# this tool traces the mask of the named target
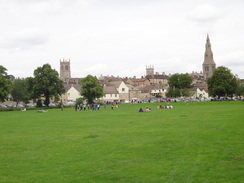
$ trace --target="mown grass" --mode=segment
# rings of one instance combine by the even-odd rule
[[[0,112],[0,182],[26,183],[49,182],[55,183],[82,182],[88,183],[92,182],[105,183],[115,182],[138,183],[146,182],[183,183],[199,183],[203,182],[214,183],[218,182],[233,183],[244,182],[244,146],[243,142],[244,102],[204,102],[200,103],[173,103],[174,109],[156,110],[157,103],[145,104],[125,104],[116,109],[112,110],[108,107],[99,111],[76,111],[72,109],[66,109],[62,111],[53,108],[46,113],[37,113],[33,111]],[[150,107],[153,111],[149,113],[138,113],[139,107]]]

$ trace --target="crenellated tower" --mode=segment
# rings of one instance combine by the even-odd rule
[[[206,41],[205,48],[204,61],[202,65],[203,73],[205,79],[206,79],[212,76],[213,72],[216,68],[216,65],[213,58],[213,53],[211,49],[211,46],[210,42],[209,35],[207,35],[207,39]]]
[[[146,76],[150,76],[149,75],[153,76],[154,74],[154,67],[152,66],[146,66]]]
[[[65,79],[70,79],[71,77],[70,64],[70,60],[68,61],[63,59],[63,60],[64,61],[60,60],[60,78],[64,80]]]

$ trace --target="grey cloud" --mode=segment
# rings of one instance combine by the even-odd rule
[[[31,36],[21,37],[5,39],[0,45],[1,48],[8,49],[31,49],[31,48],[36,46],[45,44],[49,41],[49,37],[48,36],[36,35],[29,35]]]

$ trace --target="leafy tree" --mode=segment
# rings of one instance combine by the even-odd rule
[[[76,105],[84,104],[83,103],[84,99],[82,98],[77,98],[76,101]]]
[[[30,99],[30,97],[27,86],[27,81],[24,79],[15,79],[13,83],[13,87],[11,93],[13,100],[14,101],[16,101],[16,106],[17,106],[19,102],[23,101],[24,103],[28,103]]]
[[[34,86],[34,78],[30,77],[28,77],[24,80],[26,81],[26,85],[28,93],[30,97],[30,99],[33,99],[36,103],[36,99],[39,97],[37,96],[35,96],[34,91],[33,87],[34,88],[33,84]]]
[[[238,96],[244,96],[244,86],[239,85],[235,93],[237,97]]]
[[[188,95],[187,89],[190,88],[193,80],[192,77],[187,74],[174,74],[170,77],[169,78],[168,83],[170,88],[168,92],[171,97],[179,97],[183,95],[185,96]]]
[[[184,88],[182,92],[182,96],[187,97],[189,97],[191,95],[190,91],[186,88]]]
[[[174,98],[182,96],[181,95],[180,89],[178,88],[169,87],[168,92],[167,90],[166,97]]]
[[[100,84],[97,78],[90,75],[87,76],[81,80],[81,87],[82,85],[81,91],[81,95],[86,99],[87,99],[89,104],[92,104],[94,99],[99,98],[102,96],[103,96],[103,88]]]
[[[170,87],[172,87],[182,89],[187,88],[191,88],[192,81],[193,81],[192,77],[187,74],[174,74],[170,77],[169,78],[168,83]]]
[[[174,97],[180,97],[181,95],[181,90],[179,88],[175,88],[174,91]]]
[[[174,89],[171,87],[169,87],[167,93],[166,92],[166,97],[172,98],[173,96],[174,98]]]
[[[52,67],[48,64],[44,64],[42,67],[38,67],[34,72],[34,78],[28,78],[28,88],[31,93],[33,99],[38,99],[36,98],[44,97],[45,98],[44,103],[47,107],[48,106],[50,102],[50,98],[54,97],[55,98],[59,98],[59,96],[65,92],[65,87],[64,89],[63,81],[59,79],[59,75],[57,71],[51,68]]]
[[[42,100],[38,99],[36,103],[36,106],[39,107],[43,107],[43,105]]]
[[[227,67],[221,66],[214,70],[213,74],[207,81],[209,93],[209,95],[215,97],[215,96],[222,97],[228,96],[232,97],[235,92],[236,92],[238,87],[238,83],[236,78]]]
[[[11,81],[8,78],[7,80],[7,75],[8,77],[6,70],[7,72],[7,69],[0,65],[0,101],[3,102],[5,101],[10,93],[12,85]]]
[[[12,81],[14,81],[15,77],[12,75],[6,75],[6,79],[8,79]]]

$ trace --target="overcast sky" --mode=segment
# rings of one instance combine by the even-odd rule
[[[98,76],[103,75],[138,77],[145,76],[146,66],[153,65],[155,72],[170,74],[179,73],[189,73],[193,71],[201,72],[207,34],[209,35],[215,62],[217,66],[226,66],[235,74],[244,79],[244,0],[238,0],[0,0],[0,20],[1,24],[0,35],[0,64],[6,68],[8,73],[18,77],[26,77],[33,76],[33,71],[38,67],[48,63],[59,72],[59,61],[65,59],[71,61],[71,77],[84,77],[89,74]]]

